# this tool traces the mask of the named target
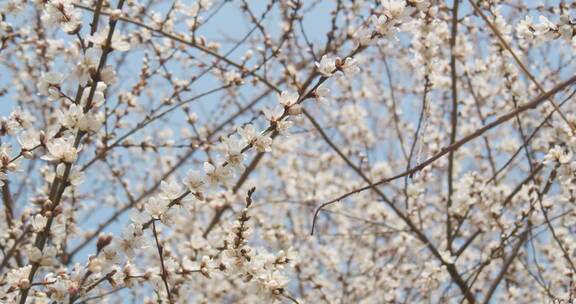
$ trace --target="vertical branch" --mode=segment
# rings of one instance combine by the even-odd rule
[[[458,18],[459,0],[454,0],[454,3],[452,13],[452,21],[450,45],[450,54],[451,82],[452,102],[451,123],[450,146],[456,141],[458,118],[458,95],[456,65],[456,56],[455,51],[458,28]],[[452,239],[453,239],[451,221],[450,210],[452,204],[453,186],[454,156],[455,150],[449,152],[448,159],[448,193],[446,211],[446,227],[447,247],[450,252],[452,252]]]
[[[407,157],[407,162],[405,170],[409,170],[411,166],[411,161],[415,151],[416,151],[416,146],[418,143],[419,135],[424,132],[425,126],[425,122],[429,114],[428,101],[427,103],[430,84],[429,75],[425,75],[424,86],[424,91],[422,99],[422,105],[418,120],[417,127],[414,133],[414,138],[411,145],[409,153]],[[409,209],[408,200],[409,202],[407,189],[408,187],[408,180],[409,176],[406,176],[404,180],[404,194],[406,198],[405,206],[407,210]],[[423,135],[422,137],[421,145],[423,141]],[[419,155],[420,151],[416,154]],[[419,161],[417,156],[417,162]]]
[[[8,225],[11,228],[13,225],[14,216],[13,205],[12,194],[11,196],[9,185],[9,180],[5,180],[3,185],[2,188],[2,198],[4,203],[5,209],[5,214]]]
[[[162,271],[161,276],[163,282],[166,290],[169,303],[173,303],[171,296],[170,289],[167,281],[168,277],[168,273],[167,272],[164,264],[163,251],[163,247],[160,243],[158,237],[155,222],[157,222],[153,220],[152,223],[152,229],[159,256],[160,257],[161,271]]]
[[[50,209],[45,211],[49,214],[45,228],[42,232],[38,233],[34,242],[34,246],[42,252],[50,235],[51,228],[53,224],[55,215],[53,212],[60,203],[63,194],[69,183],[68,179],[71,172],[72,164],[66,162],[63,177],[59,177],[59,174],[55,174],[54,180],[51,186],[49,198],[50,203]],[[110,20],[110,27],[100,60],[95,74],[92,78],[92,84],[86,104],[83,110],[85,114],[90,110],[100,75],[109,54],[112,50],[111,45],[113,35],[118,19]],[[28,276],[28,281],[32,284],[35,276],[40,266],[40,262],[32,262],[32,267]],[[31,285],[26,288],[20,290],[20,304],[25,304],[30,290],[33,285]],[[78,148],[80,144],[81,139],[86,133],[79,130],[75,133],[74,148]],[[83,88],[80,86],[76,96],[75,104],[79,104]],[[118,0],[117,9],[122,9],[125,0]]]

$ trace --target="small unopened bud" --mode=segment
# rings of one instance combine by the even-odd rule
[[[76,284],[74,283],[70,284],[70,285],[68,289],[68,291],[71,296],[75,296],[78,292],[79,290]]]
[[[209,272],[207,268],[206,267],[202,267],[200,270],[201,274],[206,277],[206,278],[211,279],[210,273]]]
[[[117,283],[115,279],[114,281],[114,277],[108,277],[107,282],[108,280],[108,282],[112,287],[116,287],[118,285]]]
[[[132,272],[132,267],[131,269],[130,265],[128,265],[124,267],[123,272],[125,276],[131,276]]]
[[[302,106],[298,104],[291,106],[288,110],[288,114],[291,115],[297,115],[302,114],[303,110]]]
[[[90,257],[90,260],[88,264],[88,270],[93,273],[99,273],[102,269],[102,261],[97,257],[94,256]]]
[[[52,210],[53,206],[53,202],[50,200],[48,199],[44,201],[43,206],[44,210]]]
[[[253,279],[253,275],[249,274],[248,274],[244,277],[243,281],[244,283],[248,283],[249,282]]]
[[[335,65],[336,69],[340,69],[340,68],[343,64],[343,60],[339,57],[336,57],[335,60]]]
[[[44,132],[45,131],[40,131],[39,134],[40,132],[39,136],[40,142],[43,144],[45,144],[46,140],[46,136]]]
[[[198,119],[198,115],[194,112],[190,113],[187,117],[187,121],[192,124],[196,122]]]
[[[148,272],[146,272],[143,276],[144,279],[146,280],[150,280],[151,276],[152,278],[152,273]]]
[[[111,243],[113,237],[109,234],[103,234],[99,236],[97,243],[97,253],[101,252],[100,251]]]
[[[20,279],[19,285],[18,285],[21,290],[24,290],[29,288],[30,286],[30,281],[27,279],[22,279],[21,281]]]
[[[116,9],[112,11],[109,16],[111,22],[112,22],[120,18],[122,14],[122,11],[120,9]]]
[[[22,151],[22,153],[23,157],[28,159],[32,159],[34,155],[33,154],[31,151]]]
[[[53,212],[54,216],[56,216],[62,214],[63,210],[62,207],[58,206],[54,208]],[[48,217],[48,214],[47,215]]]
[[[70,31],[66,32],[70,35],[74,35],[78,33],[78,31],[79,33],[82,27],[82,25],[83,24],[79,23],[77,24],[76,24],[74,28],[73,27]]]
[[[255,53],[250,49],[248,50],[247,50],[243,58],[241,59],[245,60],[249,60],[253,55]]]

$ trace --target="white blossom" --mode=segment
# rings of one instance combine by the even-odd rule
[[[361,26],[355,31],[353,35],[354,35],[355,42],[362,46],[371,45],[374,43],[373,34],[373,30],[368,27],[364,26]]]
[[[557,28],[556,25],[551,22],[544,16],[540,16],[539,19],[539,24],[534,25],[535,33],[536,36],[542,37],[547,39],[551,39],[554,35],[554,31],[558,29]]]
[[[258,152],[270,152],[271,150],[272,140],[269,136],[263,135],[262,136],[258,136],[253,142],[254,147],[255,147]]]
[[[204,187],[204,182],[201,176],[200,172],[199,172],[195,170],[189,170],[187,174],[185,181],[184,179],[184,184],[191,192],[202,191]]]
[[[283,91],[278,95],[279,103],[285,107],[289,107],[296,104],[299,98],[298,92],[290,93],[287,91]]]
[[[344,62],[344,63],[341,68],[346,76],[352,76],[360,72],[360,68],[357,65],[357,64],[356,60],[350,57],[348,57]]]
[[[161,198],[167,200],[174,200],[181,196],[183,191],[181,185],[174,180],[168,182],[164,181],[161,181],[160,188],[161,188],[161,192],[159,196]]]
[[[28,129],[22,133],[18,136],[18,141],[20,144],[22,149],[25,150],[31,150],[35,147],[40,144],[39,135],[40,135],[37,131],[32,129]]]
[[[242,141],[238,141],[231,138],[227,138],[225,142],[226,146],[226,153],[225,151],[226,158],[226,162],[233,168],[240,171],[244,170],[243,162],[247,157],[241,152],[244,146]]]
[[[153,197],[151,197],[146,204],[145,208],[148,213],[149,214],[154,218],[160,218],[161,215],[167,210],[168,210],[168,201],[164,199],[160,199]]]
[[[532,20],[530,16],[527,16],[517,24],[516,29],[518,37],[522,39],[534,39],[534,32]]]
[[[70,76],[70,80],[79,82],[80,85],[86,85],[91,78],[93,73],[95,73],[97,67],[100,59],[101,53],[101,49],[92,47],[87,50],[84,54],[79,54],[76,60],[76,64],[74,65],[73,72]]]
[[[60,91],[59,91],[65,77],[62,73],[56,72],[48,72],[42,76],[38,85],[38,94],[42,96],[48,96],[49,101],[54,101],[58,100],[61,96]]]
[[[251,143],[254,139],[258,137],[255,126],[251,124],[247,124],[246,126],[242,127],[238,127],[237,130],[238,133],[246,142]]]
[[[220,185],[227,187],[232,180],[233,176],[232,171],[228,166],[226,167],[220,166],[216,167],[208,162],[204,162],[204,169],[206,176],[206,180],[207,184],[213,188]]]
[[[217,266],[216,263],[214,263],[210,257],[206,256],[202,256],[200,260],[200,261],[188,263],[185,267],[185,269],[192,271],[198,271],[203,275],[209,279],[213,278],[212,277],[212,273],[216,270]]]
[[[63,31],[69,34],[75,34],[81,29],[82,25],[82,15],[81,11],[73,6],[71,0],[49,0],[45,5],[43,13],[41,18],[45,25],[50,27],[56,24],[60,25]]]
[[[284,113],[284,109],[282,106],[278,105],[275,106],[275,107],[271,109],[269,108],[264,108],[263,111],[266,118],[271,122],[275,122],[279,120],[282,116]]]
[[[331,90],[323,85],[321,85],[315,89],[315,97],[318,101],[319,102],[323,104],[327,104],[328,103],[328,99],[325,97],[329,95]]]
[[[7,283],[11,286],[15,288],[28,288],[30,283],[28,279],[29,274],[32,267],[33,266],[29,265],[20,268],[16,268],[11,270],[6,277],[7,281]]]
[[[112,50],[121,51],[121,52],[130,50],[130,45],[125,38],[121,36],[119,31],[116,29],[113,33],[111,38],[110,47]],[[109,35],[110,30],[109,26],[101,29],[93,35],[88,35],[88,41],[93,42],[97,46],[103,49],[106,47],[107,40]]]
[[[324,77],[331,77],[333,72],[336,68],[335,61],[335,59],[331,58],[326,55],[323,55],[320,62],[315,63],[318,70]]]
[[[72,163],[76,161],[78,154],[78,150],[74,147],[73,138],[56,138],[49,141],[46,145],[48,154],[45,155],[41,158],[48,161],[62,161],[66,163]]]
[[[47,223],[47,218],[40,214],[36,214],[38,215],[33,216],[31,220],[31,223],[33,228],[35,232],[39,232],[43,231]]]
[[[384,9],[384,13],[387,17],[395,22],[401,22],[406,21],[408,16],[415,10],[413,7],[406,7],[406,0],[379,0]]]

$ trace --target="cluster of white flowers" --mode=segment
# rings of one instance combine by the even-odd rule
[[[180,268],[182,273],[187,274],[198,273],[208,279],[236,278],[249,285],[266,301],[278,299],[288,295],[286,290],[289,280],[285,273],[287,265],[298,262],[297,253],[292,248],[281,250],[274,254],[261,247],[252,247],[248,245],[253,230],[250,225],[248,213],[252,200],[253,188],[248,193],[246,207],[240,213],[235,222],[225,229],[226,233],[218,241],[222,246],[212,245],[211,250],[209,244],[202,238],[194,240],[195,247],[205,252],[216,251],[217,255],[185,258],[180,267],[174,259],[168,259],[166,267],[174,271]],[[150,198],[146,204],[144,213],[135,213],[131,216],[132,224],[125,228],[122,238],[111,240],[111,236],[102,236],[99,244],[101,254],[90,261],[93,265],[98,258],[99,272],[111,271],[118,268],[123,263],[122,256],[126,256],[130,259],[136,256],[139,250],[152,246],[145,236],[144,230],[152,221],[159,220],[166,225],[173,225],[181,212],[183,208],[174,208],[170,203],[186,194],[177,182],[161,182],[161,193],[156,197]],[[198,190],[204,188],[204,184],[194,171],[190,171],[186,182],[190,189]],[[161,273],[151,273],[155,278],[155,289],[161,292]],[[170,278],[170,283],[174,283],[174,278]]]
[[[340,76],[344,75],[348,76],[352,76],[358,73],[360,70],[355,59],[348,56],[344,61],[340,57],[333,58],[323,55],[320,62],[316,62],[316,66],[321,74],[325,77]]]
[[[11,172],[18,171],[22,171],[23,169],[21,164],[21,160],[13,155],[12,148],[8,143],[2,143],[0,146],[0,186],[4,185],[3,181],[8,179],[8,175],[4,172],[11,171]]]
[[[566,125],[554,129],[555,137],[558,141],[554,143],[545,156],[542,163],[553,168],[557,171],[557,177],[562,193],[562,200],[572,201],[576,196],[576,185],[574,182],[574,178],[576,175],[576,158],[573,157],[576,150],[576,139],[572,130]]]
[[[209,276],[209,269],[213,267],[212,271],[219,270],[227,276],[237,276],[241,278],[243,282],[249,283],[255,287],[261,295],[263,300],[266,301],[277,299],[286,294],[286,288],[289,280],[283,273],[287,264],[297,262],[296,252],[291,248],[286,251],[281,250],[277,254],[273,254],[262,248],[252,248],[246,244],[252,233],[252,230],[249,226],[248,208],[245,208],[240,214],[237,219],[232,225],[227,236],[224,240],[225,245],[219,261],[208,261],[208,257],[203,257],[204,267],[201,263],[199,269],[204,275]]]
[[[576,41],[574,33],[575,32],[576,22],[568,15],[566,14],[561,16],[556,23],[551,22],[546,16],[539,16],[538,23],[534,23],[531,16],[527,16],[516,25],[516,31],[519,38],[526,40],[529,42],[532,41],[539,44],[556,39],[561,39],[572,45],[572,47],[576,49]]]
[[[74,138],[70,137],[63,138],[55,138],[50,141],[46,143],[46,146],[48,154],[44,155],[42,159],[49,161],[65,162],[71,164],[75,162],[77,158],[78,154],[78,149],[74,145]]]
[[[5,0],[0,1],[0,210],[0,303],[75,303],[93,302],[184,303],[390,303],[485,302],[544,303],[573,298],[575,269],[576,134],[573,97],[574,5],[558,0],[536,5],[519,1],[430,1],[426,0],[252,1],[174,0],[169,7],[137,1]],[[550,89],[545,99],[537,96]]]
[[[73,2],[69,0],[50,0],[45,3],[43,13],[41,18],[44,24],[49,27],[56,25],[60,26],[63,31],[69,34],[76,34],[82,29],[82,15],[81,11],[73,6]]]
[[[111,50],[122,51],[127,51],[130,49],[130,45],[125,38],[121,36],[119,30],[114,30],[108,46]],[[93,35],[88,35],[88,41],[92,42],[96,46],[102,49],[106,47],[107,40],[110,30],[109,26],[101,29]]]
[[[385,38],[387,41],[392,40],[398,40],[397,35],[400,31],[400,26],[411,20],[410,16],[418,10],[423,10],[429,6],[428,1],[382,0],[380,0],[381,7],[376,13],[371,16],[369,25],[361,25],[354,33],[354,39],[357,44],[361,46],[366,46],[374,44],[377,40],[377,38]]]
[[[102,125],[104,118],[104,113],[102,112],[95,113],[91,112],[87,114],[84,113],[82,106],[73,104],[66,110],[61,110],[57,112],[57,115],[60,125],[68,129],[77,129],[81,131],[88,132],[96,132]]]
[[[447,63],[441,61],[446,59],[439,55],[449,40],[449,28],[447,23],[432,17],[437,15],[438,8],[433,6],[428,9],[425,13],[431,18],[416,19],[406,24],[405,29],[412,35],[411,44],[411,51],[415,58],[410,62],[419,72],[422,77],[428,75],[435,88],[441,87],[443,83],[441,73],[437,68]]]
[[[199,1],[194,2],[190,5],[191,6],[186,8],[186,11],[189,16],[193,17],[197,17],[200,10],[200,9],[207,10],[211,8],[213,4],[210,0],[201,0]]]
[[[205,161],[203,167],[204,175],[195,170],[189,170],[187,176],[182,182],[187,188],[188,192],[184,192],[181,185],[175,181],[161,181],[161,193],[156,197],[150,198],[144,208],[149,216],[144,220],[159,219],[165,224],[170,225],[175,211],[171,208],[175,202],[179,204],[182,199],[189,193],[193,194],[196,198],[204,198],[206,194],[215,190],[219,187],[229,188],[234,179],[234,172],[241,174],[245,169],[244,162],[247,157],[245,152],[253,148],[257,153],[270,152],[273,141],[268,131],[258,132],[255,126],[250,124],[237,128],[236,133],[241,136],[239,140],[232,136],[222,139],[224,162],[216,165]],[[292,126],[294,122],[284,119],[287,113],[291,115],[296,115],[302,112],[293,110],[299,108],[300,98],[298,94],[284,91],[277,95],[281,106],[276,106],[273,110],[265,109],[264,113],[274,130],[280,134],[286,135],[288,129]]]
[[[246,142],[250,144],[255,147],[256,151],[261,152],[269,152],[271,148],[272,139],[268,136],[258,133],[255,126],[251,124],[248,124],[244,126],[237,128],[237,132],[242,138]],[[273,116],[268,113],[267,118],[272,121]]]
[[[41,78],[38,84],[38,94],[42,96],[48,96],[49,101],[55,101],[60,99],[62,95],[60,91],[64,80],[64,74],[57,72],[48,72]]]

